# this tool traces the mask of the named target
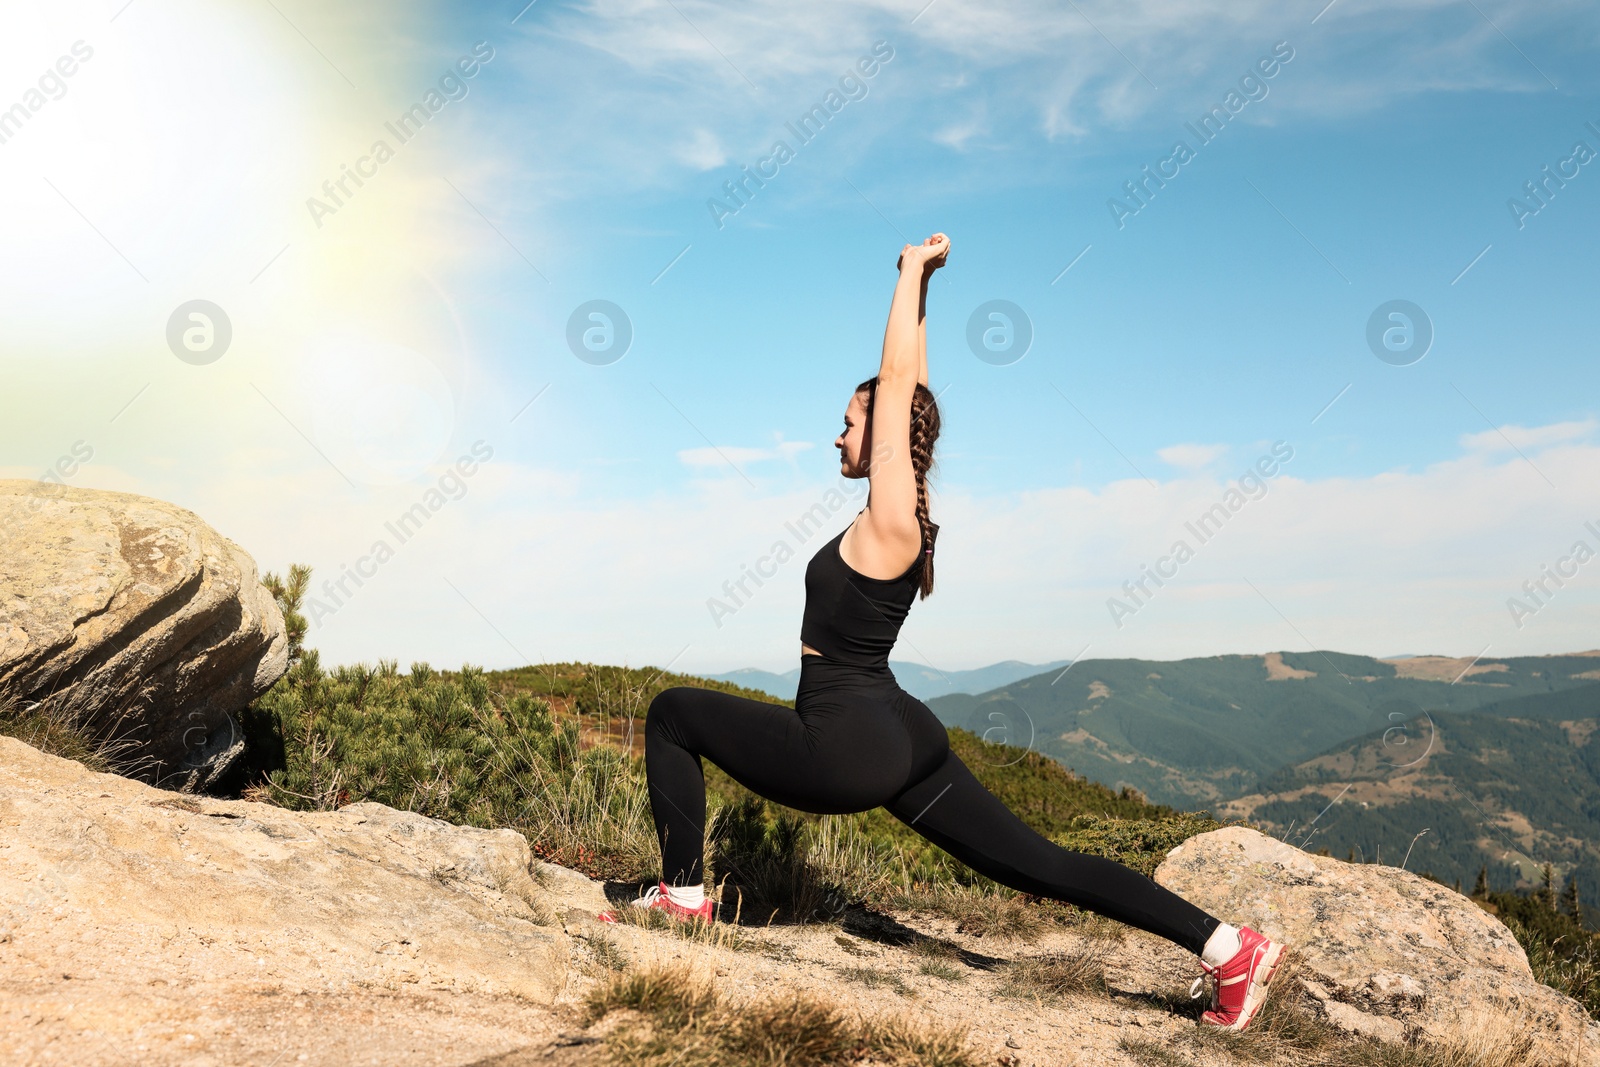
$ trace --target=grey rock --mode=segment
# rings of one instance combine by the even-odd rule
[[[1391,1041],[1418,1037],[1458,1042],[1478,1029],[1515,1017],[1569,1052],[1579,1049],[1581,1065],[1600,1064],[1600,1028],[1575,1000],[1535,980],[1525,953],[1506,926],[1467,897],[1403,869],[1375,864],[1355,864],[1312,854],[1248,828],[1233,826],[1199,835],[1174,848],[1155,872],[1155,880],[1225,921],[1248,926],[1288,946],[1299,962],[1306,989],[1336,1026]]]
[[[254,559],[191,512],[169,503],[140,496],[18,480],[0,480],[0,696],[79,722],[97,736],[114,736],[132,744],[139,777],[169,785],[203,785],[214,781],[243,749],[234,715],[285,673],[288,649],[282,616],[272,596],[260,583]]]

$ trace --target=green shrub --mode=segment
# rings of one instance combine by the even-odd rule
[[[311,574],[311,567],[295,563],[289,569],[287,578],[282,578],[271,571],[262,575],[261,581],[275,599],[284,619],[288,649],[288,657],[290,666],[296,663],[303,655],[303,642],[308,626],[308,621],[300,611]]]
[[[638,877],[658,863],[642,773],[630,757],[607,746],[583,747],[577,722],[555,723],[546,702],[525,696],[496,701],[483,670],[468,665],[457,671],[440,671],[420,662],[403,675],[392,661],[322,670],[316,650],[308,650],[297,665],[246,714],[247,745],[256,751],[257,773],[246,795],[292,808],[329,809],[367,799],[456,823],[479,826],[511,826],[524,832],[539,855],[597,876]]]
[[[1188,838],[1225,826],[1204,812],[1173,813],[1152,818],[1106,818],[1095,815],[1080,815],[1074,818],[1069,829],[1051,836],[1051,840],[1069,849],[1110,858],[1151,876],[1169,851]]]
[[[1557,910],[1555,894],[1545,886],[1526,893],[1495,891],[1473,894],[1479,904],[1502,920],[1525,950],[1535,978],[1540,982],[1578,1000],[1592,1017],[1600,1018],[1600,935],[1586,928],[1579,917]]]

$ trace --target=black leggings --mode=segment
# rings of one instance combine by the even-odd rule
[[[924,703],[902,690],[888,671],[854,667],[804,654],[795,709],[696,687],[672,687],[655,696],[647,712],[645,748],[649,794],[663,860],[663,881],[670,885],[702,884],[706,802],[701,756],[710,760],[751,791],[787,807],[819,814],[853,813],[880,806],[975,871],[1016,890],[1073,904],[1169,939],[1198,955],[1220,921],[1146,876],[1113,860],[1065,849],[1036,832],[979,783],[949,746],[946,729]]]

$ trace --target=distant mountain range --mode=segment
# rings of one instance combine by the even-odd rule
[[[979,693],[933,697],[927,703],[946,725],[965,727],[993,742],[1030,747],[1113,789],[1131,784],[1153,802],[1250,820],[1304,847],[1382,860],[1469,883],[1487,862],[1495,889],[1536,878],[1538,863],[1553,862],[1560,874],[1576,873],[1583,900],[1600,901],[1600,829],[1600,744],[1589,743],[1600,722],[1600,650],[1568,655],[1471,660],[1421,655],[1383,659],[1326,651],[1217,656],[1176,661],[1092,660],[1014,680]]]
[[[902,689],[925,701],[938,696],[979,693],[1007,685],[1019,679],[1060,669],[1071,663],[1070,659],[1041,664],[1031,664],[1010,660],[975,669],[959,671],[942,671],[920,664],[891,660],[888,665]],[[781,674],[749,668],[704,677],[762,691],[784,700],[794,700],[801,669],[797,668]]]

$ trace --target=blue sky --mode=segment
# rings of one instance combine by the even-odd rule
[[[336,580],[480,440],[493,455],[360,585],[327,592],[311,641],[335,661],[388,657],[491,665],[573,658],[702,670],[794,666],[806,545],[721,621],[708,606],[838,482],[833,441],[851,385],[875,371],[898,247],[942,229],[954,246],[929,298],[930,377],[944,412],[933,507],[942,528],[938,592],[914,608],[895,656],[953,668],[1084,655],[1174,657],[1316,647],[1369,653],[1532,654],[1592,648],[1600,565],[1579,562],[1518,621],[1507,602],[1583,540],[1600,550],[1600,443],[1592,295],[1600,162],[1582,163],[1520,227],[1506,203],[1584,144],[1600,153],[1594,7],[1463,3],[865,5],[675,4],[217,5],[117,1],[21,13],[0,57],[0,108],[15,102],[76,39],[96,53],[0,150],[7,219],[4,474],[32,478],[82,439],[95,447],[74,483],[159,496],[193,508],[273,570],[299,561]],[[1293,454],[1168,583],[1135,599],[1124,590],[1277,441]],[[163,332],[174,307],[198,297],[225,308],[235,332],[229,351],[205,366],[176,359]],[[1420,306],[1434,335],[1425,357],[1395,366],[1368,347],[1368,318],[1394,299]],[[634,338],[615,362],[579,360],[566,341],[573,310],[596,299],[622,308]],[[969,317],[994,299],[1020,307],[1033,331],[1025,356],[980,358],[967,345]],[[384,130],[479,41],[494,54],[406,144]],[[720,229],[706,203],[782,139],[794,154]],[[306,202],[386,136],[395,152],[335,213],[315,219]],[[1194,155],[1142,206],[1122,191],[1183,139]],[[808,143],[785,127],[839,88],[852,95]],[[1187,127],[1233,91],[1237,110],[1205,145]],[[842,83],[879,41],[894,54],[870,76]],[[830,537],[865,501],[831,511]]]

